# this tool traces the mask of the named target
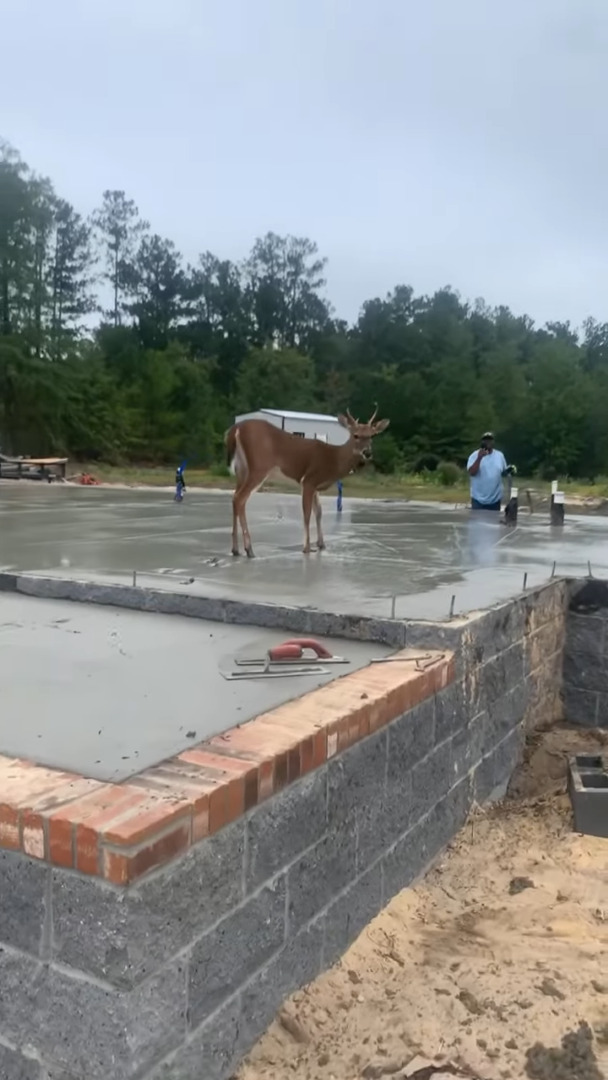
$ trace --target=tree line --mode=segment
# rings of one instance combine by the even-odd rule
[[[365,418],[376,401],[392,426],[375,447],[376,467],[382,470],[433,468],[439,460],[463,463],[485,429],[492,429],[508,457],[526,474],[594,477],[608,473],[608,325],[589,317],[580,334],[564,321],[537,327],[531,318],[480,301],[466,302],[450,286],[421,297],[408,285],[397,285],[386,297],[367,300],[353,326],[338,318],[325,294],[326,261],[312,240],[270,233],[256,240],[248,256],[238,263],[205,251],[194,265],[187,265],[171,240],[156,234],[124,191],[105,191],[95,212],[85,218],[7,144],[0,144],[0,446],[4,453],[61,454],[88,461],[169,463],[181,459],[207,466],[223,457],[223,433],[236,413],[266,407],[335,412],[346,409]]]

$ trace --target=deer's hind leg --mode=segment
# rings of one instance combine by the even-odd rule
[[[259,488],[266,477],[266,472],[261,473],[249,472],[242,483],[237,487],[233,499],[233,554],[238,555],[238,534],[235,546],[234,535],[236,528],[236,519],[240,524],[242,533],[245,552],[249,558],[253,558],[254,554],[246,516],[246,504],[251,494]]]
[[[302,484],[302,504],[304,528],[304,539],[303,554],[309,554],[311,549],[310,544],[310,520],[316,493],[314,488],[308,484]]]
[[[235,453],[233,461],[236,484],[232,502],[233,507],[232,550],[233,556],[240,556],[238,529],[240,523],[246,555],[250,558],[254,555],[249,532],[245,509],[248,499],[252,493],[263,481],[264,477],[250,470],[245,450],[241,442],[240,433],[237,429]]]
[[[322,530],[322,510],[318,491],[315,491],[314,496],[313,505],[316,523],[317,541],[318,550],[324,550],[326,547]]]
[[[237,486],[233,495],[232,503],[233,511],[232,538],[232,556],[240,556],[239,541],[238,532],[239,520],[237,508],[238,506],[238,496],[240,488],[240,484],[237,480]]]

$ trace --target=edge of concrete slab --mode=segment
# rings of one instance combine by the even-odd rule
[[[405,624],[399,620],[376,618],[363,615],[335,614],[314,608],[187,595],[162,589],[60,578],[8,573],[0,573],[0,591],[18,592],[29,596],[98,604],[164,614],[172,614],[237,625],[250,625],[272,629],[290,630],[299,633],[375,642],[401,648],[405,646]]]
[[[186,751],[125,781],[116,785],[0,756],[0,846],[58,866],[102,878],[115,885],[125,886],[238,819],[249,810],[446,687],[454,678],[454,655],[435,651],[422,657],[405,649],[391,658],[391,662],[359,669]]]
[[[172,614],[222,623],[292,631],[296,633],[374,642],[398,648],[421,645],[432,635],[435,641],[450,647],[459,642],[462,632],[477,620],[487,617],[489,613],[508,609],[515,603],[537,596],[561,583],[568,589],[575,584],[575,578],[555,577],[532,589],[519,592],[508,599],[446,620],[385,618],[360,614],[336,614],[311,607],[188,595],[181,592],[122,584],[7,572],[0,572],[0,592],[15,592],[32,597],[88,603],[163,614]]]

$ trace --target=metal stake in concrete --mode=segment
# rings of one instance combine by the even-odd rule
[[[393,595],[391,599],[391,619],[395,619],[396,607],[396,595]]]
[[[524,573],[523,582],[523,591],[525,591],[527,587],[527,582],[528,576],[527,572]]]
[[[550,522],[552,526],[563,526],[564,522],[565,502],[564,492],[556,491],[552,492],[551,501]]]
[[[551,577],[552,579],[555,575],[556,569],[556,561],[554,561],[553,564],[552,568]]]
[[[452,594],[450,606],[449,617],[450,619],[454,617],[455,601],[456,597]]]
[[[589,562],[588,560],[588,577],[591,578],[593,577],[590,560]]]
[[[133,588],[134,587],[136,587],[137,581],[137,574],[136,570],[133,570],[132,581]]]

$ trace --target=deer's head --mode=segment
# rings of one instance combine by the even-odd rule
[[[348,430],[350,437],[350,442],[355,458],[359,459],[358,463],[362,465],[371,460],[373,455],[372,440],[375,436],[386,430],[390,422],[387,418],[376,422],[378,409],[377,404],[375,410],[367,423],[362,423],[357,419],[353,418],[348,408],[345,415],[339,414],[338,419],[339,423]]]

